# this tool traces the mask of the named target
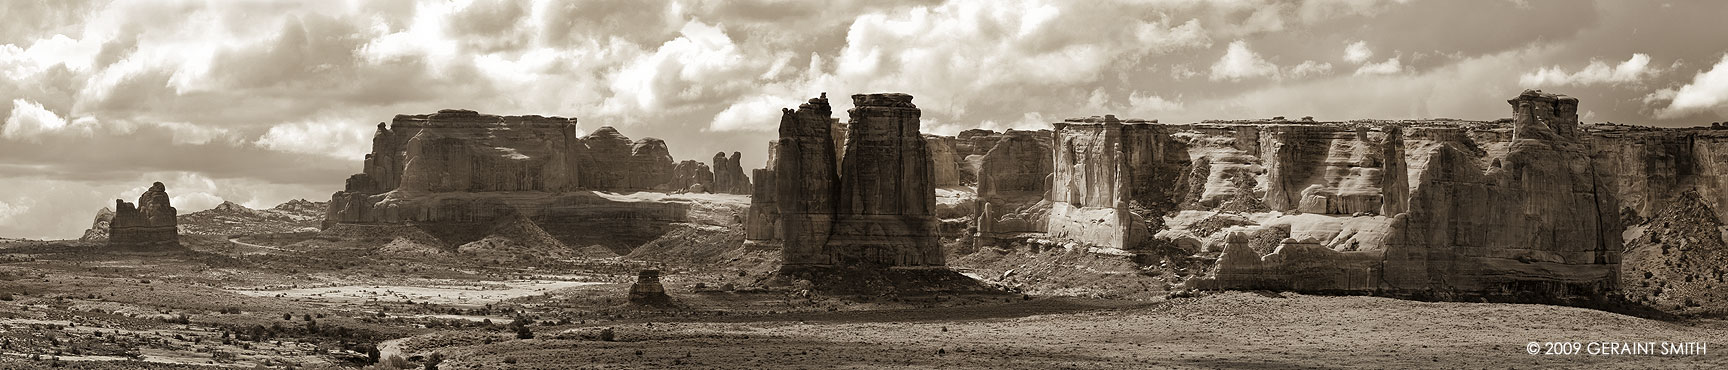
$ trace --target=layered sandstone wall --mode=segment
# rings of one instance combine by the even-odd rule
[[[1116,250],[1133,249],[1163,223],[1159,217],[1174,209],[1185,194],[1186,184],[1181,179],[1191,164],[1186,143],[1174,136],[1170,127],[1132,122],[1128,125],[1112,116],[1073,120],[1056,124],[1053,163],[1054,167],[1050,199],[1051,207],[1047,228],[1053,237]]]
[[[919,112],[908,94],[855,94],[844,141],[836,141],[831,108],[825,94],[793,109],[784,109],[778,138],[769,161],[770,169],[756,171],[757,186],[745,237],[750,245],[781,245],[784,263],[787,267],[888,266],[911,267],[941,267],[945,264],[938,238],[935,210],[935,173],[930,146],[920,131]]]
[[[1321,122],[1276,119],[1171,124],[1097,117],[1057,122],[1052,137],[1050,184],[1047,195],[1004,201],[994,188],[1004,162],[1036,168],[1038,159],[1020,158],[1000,162],[990,154],[980,157],[978,239],[979,247],[1001,242],[997,237],[1044,238],[1131,254],[1166,256],[1193,254],[1206,262],[1207,278],[1194,281],[1200,287],[1360,292],[1410,296],[1557,299],[1604,296],[1616,288],[1624,227],[1645,220],[1667,201],[1664,192],[1694,189],[1705,204],[1718,204],[1718,184],[1715,130],[1616,130],[1577,123],[1577,99],[1530,90],[1509,101],[1515,118],[1490,122],[1443,119],[1430,120]],[[1041,218],[1043,229],[1021,227],[1021,220]],[[1022,173],[1000,178],[1024,182],[1033,177]],[[957,148],[978,145],[972,140],[955,140]],[[990,137],[990,132],[971,132],[969,138]],[[1001,210],[1001,203],[1013,203],[1013,213]]]
[[[582,190],[622,191],[660,189],[676,185],[680,191],[694,184],[673,184],[674,162],[663,140],[651,138],[632,140],[611,127],[601,127],[586,136],[577,136],[576,118],[529,116],[495,116],[464,110],[442,110],[433,114],[397,115],[389,125],[380,122],[374,136],[372,153],[367,154],[362,173],[349,177],[343,190],[332,195],[325,226],[337,223],[367,223],[393,222],[417,218],[386,214],[380,207],[395,207],[419,194],[443,193],[540,192],[558,193]],[[691,177],[679,180],[706,184],[714,180],[695,180],[700,169],[690,168]]]
[[[1022,233],[1046,232],[1050,203],[1046,199],[1050,194],[1053,171],[1052,133],[1048,131],[1010,131],[1002,135],[986,154],[981,157],[977,180],[977,203],[975,221],[975,243],[980,246],[995,245],[998,239]]]
[[[920,131],[920,111],[912,102],[912,96],[904,94],[853,94],[854,108],[849,111],[848,137],[840,173],[840,187],[834,228],[827,245],[833,263],[840,265],[943,266],[945,262],[938,239],[938,221],[935,215],[935,174],[928,144]]]
[[[817,265],[833,265],[834,259],[827,245],[833,226],[840,188],[837,149],[832,131],[832,110],[825,93],[820,97],[811,99],[794,110],[785,108],[780,125],[773,163],[776,204],[778,212],[784,264],[794,266]]]

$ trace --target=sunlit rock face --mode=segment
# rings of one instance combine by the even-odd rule
[[[772,164],[777,209],[784,265],[830,265],[834,262],[826,245],[832,230],[839,188],[838,153],[832,134],[832,109],[825,94],[798,106],[797,110],[784,109]]]
[[[177,211],[171,204],[163,183],[156,182],[145,192],[140,197],[136,205],[122,200],[116,200],[116,207],[109,226],[108,245],[129,248],[151,248],[178,247]]]
[[[1189,161],[1186,143],[1173,136],[1173,127],[1121,121],[1112,116],[1073,120],[1056,124],[1054,147],[1054,173],[1050,197],[1051,209],[1047,225],[1048,231],[1053,237],[1116,250],[1133,248],[1162,223],[1158,217],[1174,209],[1187,185],[1176,180],[1188,171]]]

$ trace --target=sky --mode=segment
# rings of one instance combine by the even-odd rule
[[[1173,0],[910,0],[305,1],[27,1],[0,4],[0,203],[0,237],[75,239],[114,198],[134,201],[154,181],[164,182],[180,213],[208,209],[226,200],[262,209],[292,199],[326,200],[360,167],[375,125],[394,116],[462,107],[487,113],[577,117],[582,132],[612,125],[631,138],[656,137],[666,140],[675,158],[708,161],[717,151],[742,151],[746,167],[762,167],[782,109],[827,91],[842,112],[856,93],[902,92],[914,95],[927,133],[952,134],[965,129],[1040,129],[1064,118],[1108,114],[1167,122],[1309,116],[1322,120],[1425,118],[1494,119],[1511,115],[1505,100],[1530,87],[1579,97],[1584,121],[1676,127],[1728,121],[1728,1],[1417,0],[1215,1]]]

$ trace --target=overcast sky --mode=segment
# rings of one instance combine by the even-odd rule
[[[483,0],[444,2],[149,2],[7,1],[0,11],[0,237],[77,238],[98,210],[120,197],[133,202],[152,180],[164,182],[181,213],[207,209],[227,200],[262,209],[296,197],[324,201],[360,166],[375,124],[396,115],[463,107],[488,113],[574,116],[585,133],[607,124],[632,137],[665,138],[677,159],[709,160],[716,151],[742,151],[747,167],[761,167],[781,109],[825,91],[840,97],[864,92],[907,92],[923,110],[926,132],[951,134],[967,128],[1043,128],[1065,117],[1107,114],[1172,121],[1311,116],[1325,120],[1440,117],[1486,119],[1510,116],[1506,100],[1528,87],[1578,96],[1585,121],[1692,127],[1728,117],[1728,1],[1186,1],[1182,0],[1050,1],[959,0],[939,1],[658,1],[628,0],[504,2]],[[836,99],[837,112],[851,107],[849,99]]]

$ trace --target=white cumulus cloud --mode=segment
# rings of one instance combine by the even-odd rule
[[[307,121],[279,124],[274,126],[252,143],[260,147],[271,150],[296,153],[325,155],[340,158],[360,158],[370,151],[371,144],[370,135],[376,130],[370,130],[367,125],[339,120],[311,120]]]
[[[1360,64],[1365,62],[1373,56],[1373,51],[1369,49],[1364,41],[1356,41],[1347,45],[1345,50],[1344,59],[1347,61]]]
[[[1404,69],[1399,57],[1394,57],[1381,62],[1364,64],[1355,71],[1355,75],[1359,76],[1368,75],[1385,75],[1401,73]]]
[[[1668,105],[1657,110],[1656,115],[1660,118],[1668,119],[1684,117],[1712,110],[1724,115],[1728,115],[1728,54],[1724,54],[1721,59],[1707,71],[1696,74],[1691,82],[1676,89],[1668,89],[1660,90],[1646,97],[1646,102],[1666,100]]]
[[[1569,72],[1561,66],[1553,66],[1520,75],[1520,85],[1527,87],[1610,84],[1637,83],[1655,75],[1661,71],[1650,66],[1650,58],[1647,54],[1635,53],[1627,60],[1613,66],[1599,60],[1593,60],[1584,68],[1575,72]]]
[[[1237,40],[1229,44],[1226,52],[1216,63],[1212,65],[1210,79],[1214,81],[1226,80],[1235,81],[1245,79],[1263,77],[1277,78],[1279,71],[1278,66],[1266,60],[1249,48],[1244,40]]]
[[[9,139],[20,139],[34,142],[39,141],[41,135],[58,133],[65,131],[79,132],[86,136],[93,134],[93,125],[81,120],[70,122],[35,102],[23,99],[14,99],[11,114],[5,121],[4,127],[0,129],[0,136]]]

